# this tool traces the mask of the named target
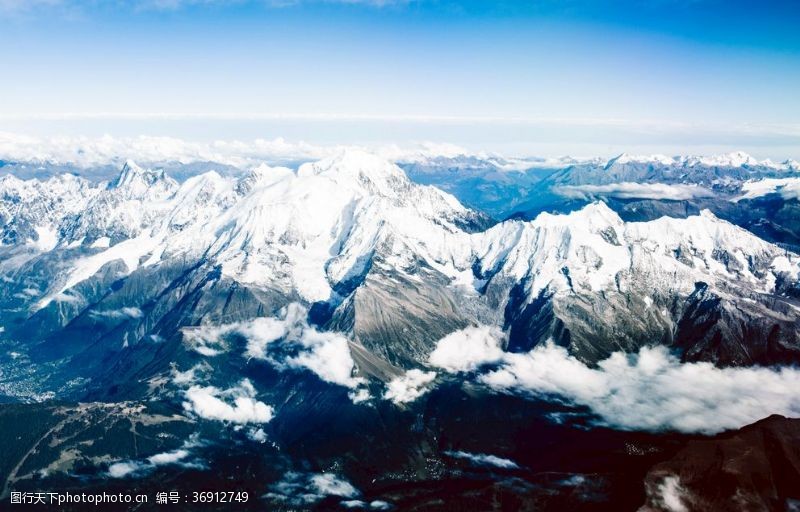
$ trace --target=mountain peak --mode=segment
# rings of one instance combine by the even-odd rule
[[[138,181],[144,181],[151,185],[157,180],[162,178],[166,175],[163,170],[157,170],[145,169],[138,165],[132,160],[127,160],[123,166],[120,172],[113,184],[113,188],[120,188],[131,185]]]
[[[559,226],[573,228],[584,228],[592,232],[596,232],[614,226],[622,226],[624,223],[618,214],[614,211],[603,201],[596,201],[585,206],[579,210],[576,210],[566,214],[552,214],[544,212],[538,215],[532,222],[533,225],[543,227],[550,227]]]
[[[698,157],[687,157],[686,162],[690,165],[701,165],[711,167],[741,167],[745,165],[759,165],[759,161],[754,158],[750,155],[742,151],[737,151],[726,154]]]
[[[742,151],[735,151],[737,152],[732,152],[726,155],[729,160],[731,164],[739,166],[747,164],[757,164],[758,161],[748,154]]]
[[[408,180],[404,172],[395,164],[376,155],[360,149],[348,148],[340,151],[328,158],[316,162],[304,164],[298,169],[297,174],[300,178],[315,176],[328,178],[340,184],[367,190],[371,194],[377,194],[383,196],[392,196],[396,194],[398,185],[408,185]]]
[[[284,167],[274,167],[263,163],[252,169],[246,174],[239,179],[236,185],[236,190],[240,195],[245,195],[258,186],[262,186],[282,180],[295,174],[291,169]]]
[[[661,154],[645,155],[634,155],[624,152],[619,155],[607,161],[605,168],[607,169],[618,164],[620,165],[630,163],[657,163],[667,165],[674,163],[674,159]]]
[[[108,189],[120,192],[125,198],[163,197],[177,189],[178,185],[173,179],[166,175],[163,169],[144,169],[131,160],[127,160],[117,178],[109,185]]]

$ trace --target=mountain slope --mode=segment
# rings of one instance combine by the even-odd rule
[[[155,483],[188,492],[187,485],[252,485],[253,507],[340,509],[345,501],[390,502],[403,509],[438,507],[443,492],[465,507],[603,509],[663,504],[663,472],[654,468],[646,490],[641,481],[649,468],[674,456],[691,436],[676,432],[718,432],[776,411],[795,413],[797,372],[790,368],[723,368],[733,366],[796,364],[800,359],[800,257],[704,210],[685,217],[628,222],[603,202],[590,202],[576,211],[494,224],[438,189],[412,183],[398,167],[367,153],[349,151],[294,169],[259,166],[237,179],[210,172],[177,183],[164,173],[127,164],[118,178],[98,185],[67,177],[43,182],[5,179],[3,232],[13,233],[0,248],[0,402],[30,402],[0,410],[0,421],[21,445],[4,469],[15,491],[47,483],[60,488],[147,488]],[[703,479],[668,461],[663,466],[693,490]],[[777,482],[776,470],[747,455],[759,463],[759,475]],[[770,486],[754,485],[755,501]],[[325,493],[332,486],[347,495]],[[757,435],[746,442],[760,448]]]
[[[1,293],[8,338],[45,340],[49,357],[80,356],[83,365],[123,356],[130,347],[156,339],[179,343],[183,326],[227,323],[273,315],[293,301],[306,304],[312,323],[349,335],[361,370],[385,380],[409,368],[423,367],[436,342],[448,333],[477,323],[498,325],[507,331],[509,351],[526,351],[552,338],[587,363],[596,363],[618,350],[630,351],[659,342],[677,349],[685,360],[709,360],[721,365],[769,364],[798,360],[798,257],[706,212],[687,218],[627,223],[601,202],[568,215],[541,214],[531,222],[508,221],[487,229],[486,219],[435,188],[412,184],[398,167],[366,153],[346,151],[333,158],[301,166],[298,170],[260,167],[237,181],[208,172],[178,185],[162,173],[127,164],[117,181],[84,189],[83,209],[71,214],[42,213],[59,237],[45,247],[27,242],[3,247],[5,278],[14,284]],[[27,218],[19,212],[5,222],[9,227]]]

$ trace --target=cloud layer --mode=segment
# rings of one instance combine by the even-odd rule
[[[670,430],[711,434],[744,426],[775,413],[800,417],[800,368],[718,368],[709,363],[682,363],[664,347],[644,348],[637,354],[615,353],[592,369],[570,355],[564,348],[549,344],[542,345],[527,353],[504,352],[504,335],[497,327],[477,326],[453,332],[440,340],[428,358],[428,365],[452,374],[468,374],[495,391],[533,396],[589,408],[594,423],[621,429],[657,431]],[[346,338],[338,333],[320,332],[306,323],[306,309],[294,304],[284,310],[280,317],[207,328],[190,336],[191,343],[198,343],[200,353],[228,351],[228,337],[234,334],[246,338],[245,357],[267,361],[279,369],[303,369],[312,371],[324,381],[349,388],[354,403],[370,399],[365,379],[353,376],[355,367]],[[254,399],[255,391],[248,380],[228,390],[196,384],[199,367],[185,372],[175,372],[174,381],[187,387],[185,408],[201,417],[239,423],[263,423],[272,419],[272,408]],[[435,387],[436,371],[413,369],[387,383],[383,398],[399,405],[413,402]]]
[[[590,199],[596,197],[613,197],[621,199],[683,200],[713,196],[713,192],[703,187],[696,185],[651,183],[641,183],[623,182],[604,185],[579,185],[555,187],[552,191],[564,197],[579,199]]]
[[[742,189],[743,194],[734,200],[752,199],[774,193],[778,194],[784,199],[800,199],[800,177],[792,177],[788,178],[771,178],[755,181],[750,181],[743,184]]]
[[[533,396],[587,407],[595,416],[596,423],[616,428],[635,430],[674,430],[686,432],[714,433],[744,426],[775,413],[787,416],[800,416],[800,369],[792,367],[776,368],[719,368],[709,363],[682,363],[664,347],[644,348],[637,354],[614,353],[595,368],[590,368],[568,353],[566,349],[550,344],[541,345],[527,353],[503,352],[503,334],[495,328],[480,326],[457,331],[439,340],[429,359],[430,364],[452,373],[480,371],[476,380],[497,391]],[[414,400],[430,387],[432,380],[422,383],[406,376],[394,382],[393,394],[385,397],[398,402]]]
[[[500,367],[481,376],[479,380],[496,391],[528,394],[543,398],[555,398],[589,408],[597,417],[597,423],[617,428],[657,431],[672,430],[712,434],[728,429],[739,428],[775,413],[787,416],[800,416],[800,368],[718,368],[709,363],[682,363],[663,347],[644,348],[636,355],[617,353],[599,363],[598,368],[589,368],[573,357],[563,348],[548,344],[523,354],[507,353]]]

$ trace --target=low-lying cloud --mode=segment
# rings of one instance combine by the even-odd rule
[[[384,399],[390,400],[396,404],[403,404],[413,402],[430,390],[433,386],[433,382],[436,376],[436,372],[427,372],[417,369],[413,369],[408,371],[403,375],[392,380],[387,384],[387,388],[384,394]]]
[[[221,390],[213,386],[202,386],[194,385],[185,391],[186,400],[183,405],[185,409],[203,418],[240,424],[255,423],[267,423],[274,417],[274,409],[270,406],[255,399],[256,391],[249,379],[243,379],[238,386],[225,390]]]
[[[552,399],[588,408],[595,416],[594,423],[622,429],[659,431],[664,430],[710,433],[739,428],[775,413],[787,416],[800,416],[800,368],[791,367],[777,368],[752,367],[742,368],[719,368],[710,363],[682,363],[664,347],[643,348],[638,354],[615,353],[591,369],[564,349],[549,343],[537,347],[527,353],[511,353],[503,351],[503,334],[496,328],[481,326],[456,331],[440,340],[429,358],[430,364],[451,373],[481,371],[476,380],[497,391]],[[401,401],[405,397],[412,401],[432,383],[408,383],[400,379],[390,399]]]
[[[500,367],[481,376],[479,380],[491,388],[503,392],[528,394],[543,398],[554,398],[587,407],[597,416],[596,423],[622,429],[658,431],[671,430],[712,434],[728,429],[739,428],[775,413],[787,416],[800,416],[800,368],[775,369],[758,367],[740,368],[718,368],[710,363],[682,363],[664,347],[644,348],[637,354],[615,353],[591,369],[569,354],[564,348],[547,343],[527,353],[506,353]]]
[[[473,370],[483,364],[500,361],[505,353],[502,348],[503,333],[497,327],[477,326],[455,331],[439,340],[435,349],[429,356],[429,363],[452,373]]]
[[[654,505],[659,508],[671,512],[688,512],[689,510],[686,503],[691,501],[686,499],[690,496],[689,492],[681,485],[679,477],[672,475],[667,475],[655,486],[648,485],[646,489],[648,501],[648,505]]]
[[[244,338],[246,345],[244,357],[268,362],[280,370],[293,369],[302,369],[311,371],[324,381],[358,391],[353,396],[355,401],[363,401],[365,397],[363,387],[366,383],[365,379],[353,376],[355,365],[351,355],[347,338],[340,333],[319,331],[307,323],[307,311],[301,304],[293,303],[284,308],[278,318],[258,318],[247,321],[215,326],[204,326],[184,328],[183,333],[184,341],[190,348],[203,355],[213,357],[229,350],[235,337]]]
[[[610,197],[622,199],[682,200],[713,196],[713,191],[697,185],[678,184],[621,182],[623,183],[618,183],[602,185],[568,185],[553,188],[553,192],[566,198],[581,199],[591,199],[597,197]]]
[[[709,363],[682,363],[664,347],[644,348],[637,354],[615,353],[594,368],[588,367],[561,347],[546,343],[527,353],[504,352],[504,334],[495,327],[477,326],[453,332],[439,340],[427,363],[448,373],[477,373],[476,380],[496,391],[559,401],[588,408],[595,424],[623,429],[656,431],[669,430],[710,434],[747,425],[772,414],[800,417],[800,369],[792,367],[778,368],[719,368]],[[345,336],[340,334],[318,331],[306,323],[304,309],[294,304],[282,313],[282,318],[257,323],[239,324],[231,331],[247,337],[247,356],[268,361],[279,369],[300,368],[311,370],[323,380],[350,388],[353,402],[370,399],[364,379],[353,377],[354,365]],[[254,400],[248,380],[240,386],[228,391],[194,385],[187,392],[187,409],[203,417],[240,422],[270,421],[272,409]],[[387,383],[383,398],[399,405],[414,402],[434,387],[437,372],[413,369]],[[275,343],[292,347],[292,353],[271,350]],[[175,375],[188,383],[193,381],[194,375]]]
[[[287,472],[281,480],[270,487],[270,492],[264,496],[273,500],[282,502],[295,507],[306,507],[330,496],[353,499],[361,494],[350,482],[332,473],[311,473]]]
[[[115,310],[93,311],[90,312],[90,317],[98,319],[104,318],[111,319],[138,319],[144,316],[142,310],[136,307],[124,307]]]
[[[246,357],[264,359],[268,345],[287,335],[290,324],[296,320],[269,318],[262,317],[246,321],[219,325],[203,325],[195,327],[185,327],[182,331],[184,341],[190,348],[203,355],[211,357],[218,355],[228,350],[229,345],[226,339],[233,335],[237,335],[247,340]]]
[[[772,178],[755,181],[745,182],[742,186],[742,190],[743,194],[735,199],[735,201],[760,197],[770,194],[778,194],[784,199],[789,200],[791,199],[800,200],[800,177],[792,177],[790,178]]]
[[[489,454],[465,452],[466,451],[449,451],[444,453],[456,459],[464,459],[477,466],[489,466],[504,469],[516,469],[520,467],[516,463],[509,459],[504,458]]]
[[[110,465],[107,472],[108,476],[112,478],[118,478],[141,477],[151,473],[158,467],[163,466],[171,465],[189,469],[206,469],[205,464],[192,456],[191,449],[202,445],[198,441],[196,437],[193,436],[185,442],[181,448],[166,452],[156,454],[143,460],[131,460],[115,462]]]

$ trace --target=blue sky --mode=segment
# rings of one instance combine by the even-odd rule
[[[379,143],[424,140],[459,143],[474,148],[545,154],[607,154],[620,150],[694,153],[740,149],[775,158],[800,156],[800,2],[747,2],[712,0],[565,0],[473,2],[446,1],[176,0],[0,0],[0,57],[4,71],[0,86],[0,130],[57,134],[168,135],[192,138],[242,138],[283,136],[315,142]]]

